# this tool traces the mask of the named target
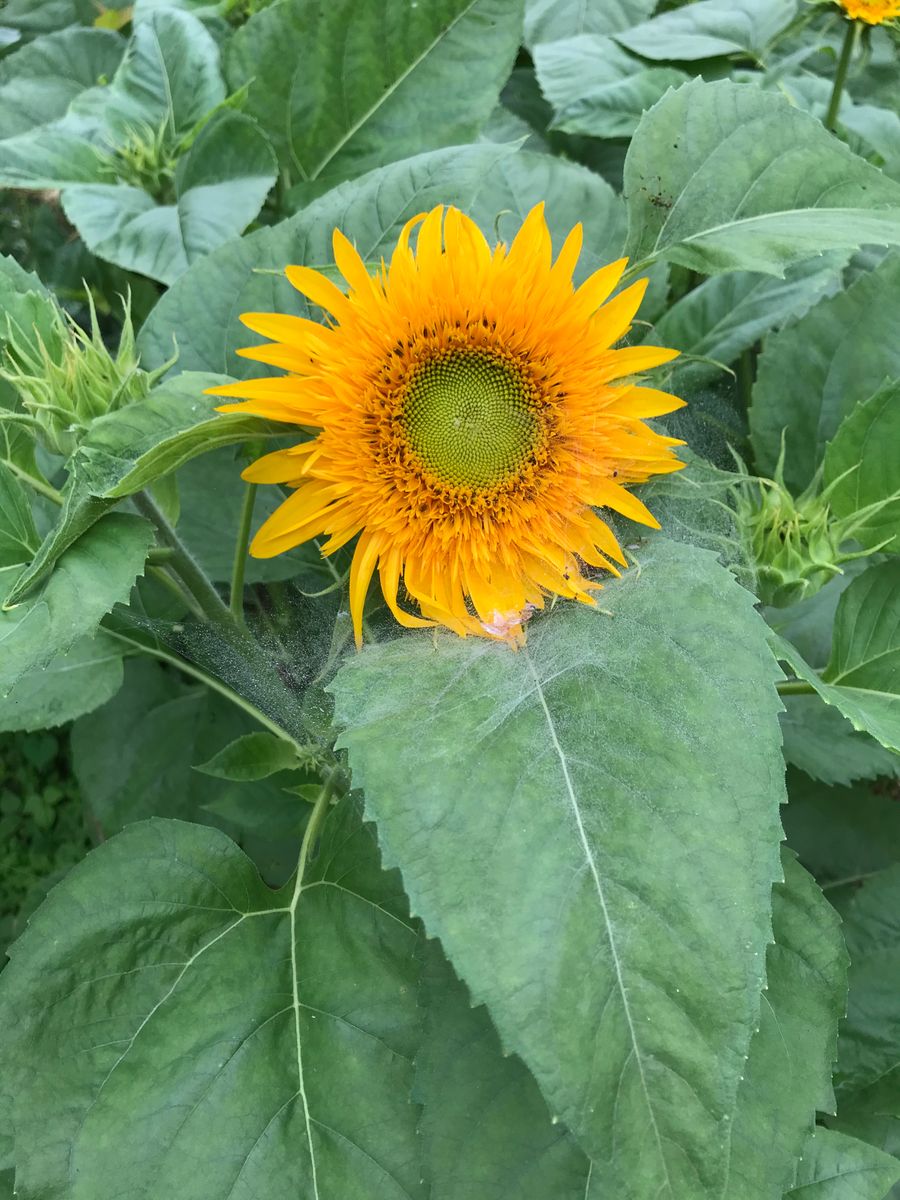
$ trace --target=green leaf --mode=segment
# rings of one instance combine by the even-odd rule
[[[516,1178],[516,1196],[524,1200],[583,1200],[603,1195],[600,1170],[585,1158],[565,1129],[555,1124],[532,1078],[516,1056],[505,1055],[485,1008],[474,1008],[434,942],[428,944],[422,993],[427,1025],[416,1061],[416,1098],[424,1105],[421,1122],[426,1170],[431,1177],[433,1200],[501,1200],[509,1195],[509,1179]],[[767,951],[767,982],[758,1031],[753,1035],[734,1121],[727,1200],[779,1200],[814,1120],[816,1106],[832,1107],[831,1074],[839,1016],[843,1013],[846,993],[846,956],[838,920],[807,873],[785,854],[786,883],[775,886],[773,898],[773,944]]]
[[[900,244],[900,186],[848,150],[814,118],[796,109],[785,98],[728,81],[709,83],[697,80],[665,96],[641,121],[626,158],[623,189],[629,205],[628,255],[644,264],[664,258],[705,274],[747,270],[782,276],[789,265],[833,248],[855,248],[867,243]]]
[[[55,300],[35,274],[27,271],[13,258],[0,255],[0,345],[0,351],[6,345],[10,331],[30,348],[38,349],[37,337],[41,337],[51,352],[55,347],[54,337],[59,327],[59,311]]]
[[[27,494],[13,473],[0,460],[0,569],[31,561],[40,541],[35,527]]]
[[[777,655],[790,665],[800,679],[810,684],[827,703],[839,709],[855,728],[869,733],[890,750],[900,750],[900,562],[893,560],[869,568],[854,580],[842,595],[837,609],[831,658],[821,678],[813,671],[794,647],[776,635],[772,634]]]
[[[839,480],[830,494],[831,507],[838,516],[849,516],[893,496],[893,502],[874,514],[854,536],[862,545],[871,548],[878,546],[893,553],[900,552],[900,456],[900,382],[894,381],[879,389],[876,394],[861,403],[844,419],[826,450],[824,464],[824,481],[826,485]]]
[[[782,814],[788,843],[826,891],[832,892],[837,887],[848,884],[858,885],[869,877],[900,861],[900,808],[886,789],[881,793],[864,784],[850,788],[824,787],[797,771],[788,771],[789,803]]]
[[[565,1127],[555,1124],[533,1077],[518,1057],[505,1053],[485,1007],[473,1007],[466,988],[457,978],[435,940],[426,944],[420,999],[426,1017],[422,1045],[416,1057],[415,1099],[422,1105],[421,1129],[425,1175],[431,1185],[430,1200],[507,1200],[514,1179],[516,1200],[597,1200],[591,1164]]]
[[[2,11],[3,24],[30,34],[48,33],[75,24],[90,24],[98,14],[95,0],[7,0]],[[112,0],[104,7],[116,10],[124,7],[128,0]]]
[[[565,132],[606,138],[629,137],[635,132],[644,111],[653,106],[670,87],[677,87],[689,79],[685,73],[670,67],[661,68],[646,65],[627,53],[610,38],[594,34],[584,34],[573,38],[536,45],[534,52],[535,68],[542,92],[554,109],[551,128]]]
[[[798,1167],[794,1189],[786,1193],[786,1200],[883,1200],[887,1192],[900,1177],[900,1160],[857,1139],[833,1130],[817,1128],[809,1139]]]
[[[64,490],[64,504],[58,524],[49,532],[29,568],[18,578],[6,601],[16,603],[49,575],[60,555],[122,498],[135,493],[202,453],[253,437],[268,436],[275,427],[254,418],[214,412],[219,399],[204,394],[205,389],[226,381],[227,377],[186,372],[160,385],[143,399],[96,420],[69,465],[70,477]]]
[[[851,413],[857,403],[868,400],[890,378],[900,378],[900,351],[892,317],[892,304],[900,285],[900,255],[890,255],[874,271],[859,278],[847,291],[818,304],[804,318],[768,339],[759,360],[750,413],[751,436],[759,472],[772,476],[777,464],[784,430],[786,451],[784,474],[788,486],[798,492],[808,485],[825,454],[827,442],[835,437],[843,419]],[[790,376],[793,385],[786,390],[784,380]]]
[[[290,743],[264,731],[247,734],[230,743],[209,760],[194,769],[216,778],[243,782],[261,780],[281,771],[296,770],[299,764],[295,747]]]
[[[79,639],[95,631],[101,619],[116,603],[126,601],[137,576],[142,570],[153,535],[150,525],[141,518],[126,514],[109,514],[88,531],[60,558],[53,575],[35,598],[0,614],[0,695],[5,695],[22,677],[48,666],[56,656],[72,648]]]
[[[103,108],[103,123],[117,141],[126,140],[138,132],[167,130],[175,140],[189,133],[204,117],[225,100],[226,92],[220,69],[218,48],[212,36],[194,15],[174,9],[162,9],[151,12],[135,26],[126,56],[108,91]]]
[[[255,122],[240,113],[225,110],[206,124],[188,153],[179,160],[175,181],[176,203],[160,205],[145,190],[120,184],[87,184],[65,188],[62,208],[91,251],[114,264],[170,284],[193,262],[239,234],[256,217],[276,177],[276,163],[270,147]]]
[[[308,864],[299,886],[270,892],[251,863],[221,832],[161,819],[131,827],[93,852],[54,890],[33,917],[0,981],[4,1037],[4,1083],[15,1095],[16,1165],[19,1195],[111,1200],[122,1195],[123,1180],[154,1195],[193,1200],[351,1196],[377,1200],[420,1199],[415,1110],[408,1100],[418,1031],[416,941],[396,875],[381,872],[372,832],[361,825],[354,804],[345,801],[328,816],[315,860]]]
[[[44,667],[22,677],[0,701],[0,732],[19,731],[28,732],[64,724],[92,711],[110,700],[122,686],[123,672],[121,653],[114,642],[102,634],[95,637],[81,637],[68,650],[51,659]]]
[[[774,944],[768,948],[760,1025],[753,1038],[734,1122],[726,1200],[778,1200],[793,1180],[795,1164],[813,1128],[817,1110],[833,1112],[832,1067],[836,1057],[838,1022],[845,1010],[847,990],[847,959],[839,919],[815,883],[787,851],[783,856],[785,881],[774,888],[773,907]]]
[[[452,203],[467,210],[500,161],[511,153],[508,149],[487,144],[464,148],[436,151],[375,171],[364,178],[338,187],[292,218],[228,244],[194,265],[162,298],[143,327],[139,341],[143,363],[150,368],[160,366],[171,357],[174,336],[181,350],[179,365],[182,370],[208,370],[245,378],[259,373],[259,366],[235,357],[235,350],[256,340],[237,320],[238,313],[249,311],[276,311],[311,316],[311,310],[282,274],[285,264],[298,263],[321,268],[332,264],[331,231],[339,226],[356,244],[365,261],[379,262],[382,253],[387,256],[406,220],[438,203]]]
[[[875,1083],[898,1066],[898,1044],[900,1040],[900,1016],[896,1001],[900,971],[900,867],[896,862],[865,882],[844,911],[844,929],[851,960],[849,1004],[839,1043],[839,1066],[841,1086],[856,1089]]]
[[[835,708],[825,704],[819,695],[783,696],[786,711],[782,717],[785,759],[813,778],[830,785],[845,785],[860,779],[871,779],[883,775],[900,774],[900,756],[886,749],[868,735],[859,731]]]
[[[73,129],[61,124],[37,128],[0,142],[0,187],[36,189],[57,189],[69,183],[94,183],[108,177],[106,157],[103,152]]]
[[[407,0],[372,0],[361,6],[354,0],[335,0],[324,8],[315,0],[284,0],[255,14],[228,44],[227,69],[231,87],[249,85],[247,108],[274,142],[281,164],[304,181],[329,180],[333,183],[423,151],[473,140],[497,103],[500,89],[511,71],[521,37],[523,0],[434,0],[411,7]]]
[[[656,6],[656,0],[526,0],[525,29],[525,43],[532,50],[537,44],[575,37],[582,34],[607,34],[626,29],[650,16]]]
[[[694,60],[730,54],[739,54],[758,59],[766,49],[793,20],[797,11],[797,0],[700,0],[685,7],[661,14],[635,28],[616,34],[617,40],[634,53],[651,60]]]
[[[115,73],[125,49],[125,42],[119,35],[107,30],[71,28],[34,40],[0,61],[0,139],[6,139],[63,117],[71,101],[83,91]]]
[[[751,347],[765,334],[792,320],[796,320],[821,299],[837,290],[847,254],[836,252],[788,268],[784,280],[754,273],[735,272],[706,279],[669,307],[655,326],[650,341],[681,350],[684,354],[728,365],[734,362],[744,350]],[[695,386],[720,372],[714,365],[678,360],[674,365],[679,376],[690,380]]]
[[[772,662],[752,600],[710,554],[656,539],[640,555],[641,567],[603,589],[602,611],[564,604],[532,624],[527,652],[451,637],[411,636],[370,648],[345,664],[335,679],[336,717],[358,786],[363,787],[387,863],[401,866],[414,911],[440,940],[477,1001],[487,1003],[505,1045],[522,1055],[552,1107],[595,1160],[600,1184],[620,1197],[720,1195],[725,1182],[729,1127],[753,1027],[758,1019],[765,947],[770,935],[771,882],[777,877],[782,766]]]

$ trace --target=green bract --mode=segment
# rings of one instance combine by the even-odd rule
[[[0,17],[0,951],[0,1200],[898,1200],[900,1185],[900,37],[888,5],[762,0],[5,0]]]

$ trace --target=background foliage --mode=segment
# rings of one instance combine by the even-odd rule
[[[790,0],[205,0],[6,0],[0,18],[0,800],[2,943],[13,943],[0,983],[0,1194],[33,1199],[340,1200],[768,1200],[877,1200],[900,1193],[900,349],[900,115],[897,30],[885,24],[854,35],[837,4]],[[242,465],[295,430],[216,410],[203,389],[259,371],[234,352],[251,340],[237,315],[269,309],[322,319],[284,280],[287,262],[332,272],[331,230],[340,226],[374,269],[411,216],[441,202],[465,209],[492,239],[507,240],[542,199],[556,246],[577,221],[585,225],[578,279],[623,254],[651,286],[631,337],[682,350],[660,382],[690,402],[664,425],[687,442],[685,471],[641,489],[663,532],[619,526],[631,566],[590,612],[561,603],[532,621],[526,650],[397,630],[373,595],[363,653],[350,650],[346,550],[325,561],[314,542],[276,560],[245,562],[246,539],[281,498],[240,483]],[[840,54],[852,49],[843,91],[832,94]]]

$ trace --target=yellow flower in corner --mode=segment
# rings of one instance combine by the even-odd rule
[[[837,0],[849,18],[861,20],[869,25],[878,25],[900,17],[900,0]]]
[[[245,314],[243,323],[272,342],[239,353],[290,373],[214,388],[215,394],[245,398],[246,403],[224,405],[220,411],[240,411],[316,429],[313,439],[262,457],[243,473],[248,482],[286,484],[295,490],[259,530],[250,549],[257,558],[274,556],[324,534],[323,554],[330,555],[358,535],[350,572],[350,606],[357,642],[361,645],[364,599],[376,568],[388,607],[404,627],[443,625],[457,632],[521,643],[524,621],[551,594],[593,603],[592,592],[601,586],[587,568],[612,571],[625,561],[615,537],[593,507],[608,508],[649,526],[659,527],[647,508],[623,486],[681,468],[671,447],[682,443],[651,430],[642,420],[680,408],[682,400],[634,381],[636,374],[675,358],[677,352],[653,346],[614,347],[628,330],[646,289],[644,280],[610,298],[624,271],[625,259],[603,267],[576,289],[571,279],[582,245],[581,226],[574,227],[554,263],[542,204],[532,209],[511,245],[491,248],[473,221],[454,208],[438,207],[407,222],[391,259],[372,276],[347,238],[334,231],[334,258],[350,289],[346,293],[310,267],[286,267],[291,284],[332,316],[325,325],[285,314]],[[418,228],[415,252],[409,241]]]

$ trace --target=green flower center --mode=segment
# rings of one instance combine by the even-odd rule
[[[487,350],[447,350],[420,365],[409,382],[403,413],[408,442],[433,474],[448,484],[484,488],[498,484],[516,474],[537,443],[540,432],[533,386],[511,363]]]

